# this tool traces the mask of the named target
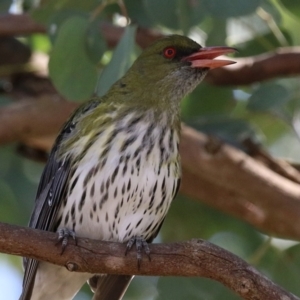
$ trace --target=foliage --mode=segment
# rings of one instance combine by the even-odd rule
[[[33,51],[44,51],[50,55],[49,73],[55,86],[63,96],[73,101],[83,101],[95,93],[102,95],[116,79],[125,72],[140,51],[134,40],[137,26],[155,29],[167,34],[172,33],[187,34],[204,45],[222,45],[226,44],[239,48],[237,56],[242,57],[275,50],[282,46],[294,46],[300,43],[299,33],[300,19],[300,2],[296,0],[205,0],[126,0],[122,1],[104,0],[62,0],[42,1],[24,0],[22,6],[35,20],[46,25],[49,31],[46,38],[39,35],[28,38],[26,42],[31,45]],[[182,114],[184,121],[201,130],[218,136],[236,145],[240,145],[241,139],[247,136],[258,138],[263,145],[278,155],[299,160],[294,154],[299,146],[299,138],[300,132],[294,120],[299,113],[300,103],[299,78],[277,78],[265,83],[257,83],[250,86],[228,87],[218,87],[204,83],[182,102]],[[270,242],[269,238],[242,221],[233,218],[203,205],[179,196],[174,202],[158,240],[165,241],[184,240],[197,237],[207,239],[235,253],[253,264],[273,280],[300,297],[300,291],[298,281],[300,270],[299,244],[286,243],[274,239]],[[29,216],[42,165],[27,160],[16,155],[11,147],[0,149],[1,160],[0,177],[0,221],[26,225]],[[130,287],[124,299],[239,299],[219,284],[206,279],[174,278],[137,278]],[[126,17],[131,22],[115,49],[110,49],[99,29],[100,22],[107,22],[122,26],[127,22]],[[0,2],[0,12],[6,12],[10,4],[9,0]],[[75,299],[83,299],[88,291],[86,287]],[[283,143],[288,138],[290,147],[285,147]],[[1,98],[1,104],[7,102]]]

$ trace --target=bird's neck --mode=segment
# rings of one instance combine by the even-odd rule
[[[142,118],[150,122],[154,122],[158,125],[171,127],[178,131],[180,130],[180,99],[175,93],[164,91],[162,86],[156,85],[152,87],[149,84],[144,90],[140,86],[146,86],[141,83],[137,82],[133,84],[124,78],[116,82],[112,87],[108,93],[105,101],[110,102],[112,101],[118,109],[121,116],[125,117],[127,115],[133,112],[144,117]]]

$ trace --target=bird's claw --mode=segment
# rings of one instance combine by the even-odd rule
[[[61,253],[62,255],[68,243],[68,240],[71,236],[74,240],[76,245],[77,245],[76,235],[74,231],[67,228],[60,228],[57,230],[58,236],[58,240],[56,244],[57,244],[61,242]]]
[[[148,244],[144,238],[138,236],[137,237],[133,237],[128,241],[125,253],[125,257],[132,248],[134,244],[136,245],[138,269],[140,269],[142,257],[142,249],[145,252],[149,260],[150,261],[151,261],[150,250]]]

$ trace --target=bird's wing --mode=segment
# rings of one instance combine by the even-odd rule
[[[47,164],[42,174],[41,180],[38,189],[33,212],[29,224],[30,227],[43,230],[53,231],[55,226],[56,216],[58,212],[64,196],[70,172],[70,158],[68,159],[61,160],[56,157],[56,152],[65,134],[69,132],[71,124],[71,122],[68,122],[61,133],[58,137],[52,150]],[[24,264],[25,270],[23,282],[23,291],[20,300],[29,300],[31,296],[38,264],[37,260],[24,258]]]
[[[96,98],[88,102],[87,102],[74,112],[72,117],[64,125],[54,144],[47,163],[42,174],[37,193],[33,212],[30,219],[29,226],[33,228],[49,231],[55,231],[56,220],[57,214],[63,201],[68,183],[71,169],[71,159],[70,157],[62,159],[58,157],[57,153],[63,140],[74,135],[77,130],[76,125],[81,117],[86,115],[101,102],[99,98]],[[34,283],[36,273],[38,265],[38,260],[24,258],[23,262],[25,270],[24,274],[22,295],[20,296],[20,300],[30,300]]]

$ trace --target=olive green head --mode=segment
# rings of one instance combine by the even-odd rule
[[[186,36],[172,35],[157,41],[143,51],[133,64],[126,74],[113,87],[111,92],[117,93],[122,96],[122,101],[125,99],[127,103],[132,103],[136,106],[153,107],[160,108],[163,110],[174,107],[178,108],[180,100],[197,86],[204,77],[209,69],[226,65],[232,62],[212,59],[222,54],[233,52],[233,48],[225,47],[216,47],[204,48]]]
[[[192,40],[184,36],[174,35],[159,40],[143,51],[143,52],[134,63],[128,73],[128,75],[133,74],[133,77],[136,77],[136,84],[142,87],[151,94],[152,91],[156,93],[156,97],[159,102],[162,98],[171,98],[176,101],[174,98],[181,100],[181,98],[199,83],[206,73],[209,68],[192,68],[190,62],[184,60],[184,58],[194,53],[198,52],[201,46]]]

